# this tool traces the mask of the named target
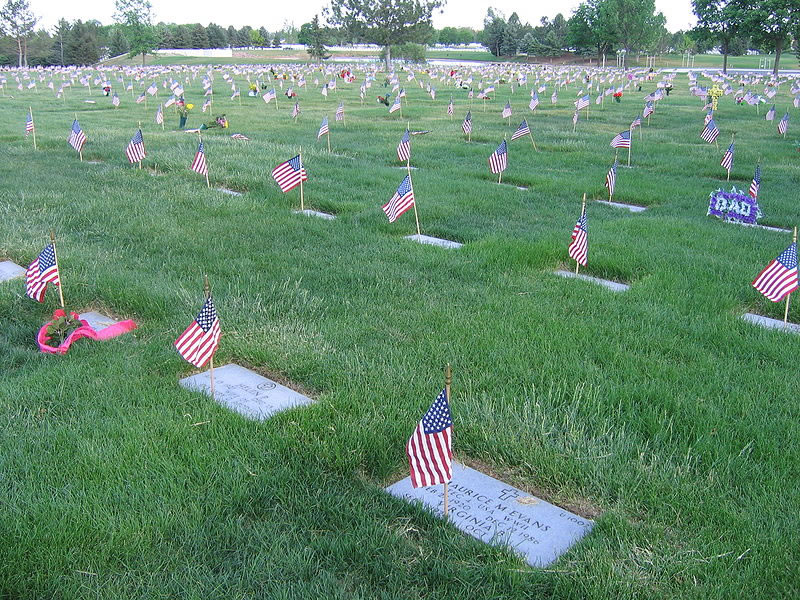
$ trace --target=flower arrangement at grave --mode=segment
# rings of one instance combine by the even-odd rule
[[[709,205],[707,215],[716,217],[727,221],[731,221],[754,225],[763,216],[756,199],[733,186],[729,193],[720,188],[710,194],[709,201]]]
[[[200,128],[202,130],[212,129],[213,128],[220,127],[224,129],[229,127],[229,122],[225,114],[223,114],[214,118],[210,121],[201,125]]]
[[[54,311],[52,320],[41,327],[37,335],[37,343],[41,352],[49,354],[66,354],[73,342],[82,338],[88,338],[97,341],[105,341],[131,331],[137,328],[136,322],[130,320],[122,321],[96,331],[86,320],[81,320],[79,315],[71,310],[68,314],[64,309],[58,309]]]
[[[614,100],[619,103],[620,102],[623,95],[623,92],[621,91],[617,91],[619,92],[615,92],[613,95]]]
[[[73,312],[66,313],[64,310],[56,310],[53,316],[53,320],[45,325],[45,331],[48,342],[54,342],[58,346],[62,345],[69,337],[76,330],[83,326],[77,313]]]

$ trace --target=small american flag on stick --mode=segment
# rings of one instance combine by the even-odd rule
[[[47,284],[52,283],[60,286],[60,280],[54,245],[49,243],[40,253],[36,259],[28,266],[26,273],[26,295],[30,298],[43,303],[46,290]]]
[[[209,295],[202,308],[193,322],[177,339],[174,344],[178,352],[183,358],[196,367],[202,367],[211,359],[218,346],[221,333],[219,321],[212,297]]]
[[[452,480],[452,422],[446,389],[442,390],[421,420],[406,445],[406,452],[409,463],[411,483],[414,488],[443,484]]]

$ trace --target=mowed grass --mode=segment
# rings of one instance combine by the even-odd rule
[[[99,94],[71,88],[64,103],[49,92],[6,91],[0,125],[0,257],[26,266],[56,230],[64,295],[71,310],[97,309],[138,322],[138,331],[108,342],[78,341],[64,357],[41,355],[34,344],[37,330],[58,304],[52,288],[41,306],[25,297],[22,280],[0,284],[0,598],[707,598],[796,597],[799,591],[797,530],[800,525],[797,335],[759,329],[738,319],[747,310],[782,319],[784,306],[767,302],[749,283],[791,241],[791,235],[727,224],[705,216],[711,190],[729,187],[719,161],[733,131],[738,132],[732,183],[745,191],[761,158],[763,222],[787,228],[797,224],[798,155],[793,145],[795,109],[786,140],[752,108],[723,97],[715,118],[722,131],[719,150],[699,139],[704,114],[684,75],[633,140],[631,169],[622,153],[615,200],[649,207],[639,215],[592,202],[607,197],[602,181],[615,156],[608,141],[631,123],[656,83],[582,114],[573,134],[571,105],[581,85],[563,88],[554,107],[549,86],[535,115],[528,110],[529,90],[500,86],[491,102],[472,102],[473,140],[467,145],[459,125],[470,105],[465,93],[439,83],[435,102],[412,81],[402,117],[374,101],[384,91],[382,73],[361,106],[356,82],[323,99],[316,89],[300,90],[302,117],[293,123],[285,95],[267,106],[259,97],[231,101],[220,71],[214,71],[215,114],[227,113],[232,129],[204,134],[211,184],[246,192],[233,198],[188,170],[198,136],[175,131],[177,117],[167,109],[166,132],[154,123],[154,103],[136,105],[126,92],[117,111]],[[452,363],[455,456],[597,521],[594,531],[549,569],[532,569],[507,550],[483,545],[423,511],[382,493],[382,487],[407,475],[404,442],[443,384],[442,367]],[[171,346],[201,307],[203,274],[210,278],[224,333],[215,363],[238,362],[308,392],[318,403],[253,423],[176,383],[192,369]],[[394,151],[407,125],[430,134],[412,137],[413,178],[422,232],[465,243],[457,252],[415,244],[413,212],[389,225],[381,209],[405,175]],[[574,268],[566,250],[584,192],[588,196],[589,274],[632,284],[625,295],[551,274],[558,267]],[[337,213],[334,223],[298,215],[299,189],[282,195],[269,174],[301,148],[310,179],[304,188],[306,206]],[[526,138],[512,142],[502,186],[488,171],[487,157],[524,116],[531,125],[539,151]],[[122,152],[141,121],[148,153],[144,169],[131,168]],[[89,138],[82,163],[65,141],[75,112]],[[186,85],[193,127],[212,118],[201,113],[201,75]],[[26,110],[33,105],[39,151],[23,135]],[[330,119],[332,154],[316,136],[323,115]],[[777,99],[778,120],[792,100],[785,83]],[[510,126],[499,114],[507,99],[515,111]],[[340,99],[345,105],[345,124],[332,120]],[[229,139],[235,131],[250,136],[249,143]],[[452,93],[456,117],[445,114]],[[800,321],[796,303],[789,320]]]

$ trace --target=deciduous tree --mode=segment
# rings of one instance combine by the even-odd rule
[[[0,30],[4,34],[14,39],[17,46],[19,67],[27,66],[27,40],[34,32],[34,27],[39,19],[33,13],[27,0],[7,0],[6,4],[0,9]]]

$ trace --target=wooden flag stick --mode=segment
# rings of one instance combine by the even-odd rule
[[[581,216],[582,218],[585,213],[586,201],[586,193],[583,194],[582,207]],[[575,274],[578,275],[579,267],[580,263],[576,258],[576,265]]]
[[[628,157],[627,166],[629,166],[630,168],[631,158],[632,137],[632,132],[629,128],[629,140],[628,153]]]
[[[303,169],[302,164],[302,147],[300,147],[298,155],[299,160],[300,174],[300,197],[301,211],[305,210],[304,209],[304,194],[303,190],[302,169]]]
[[[55,238],[54,232],[51,228],[50,235],[51,243],[53,247],[54,259],[59,279],[59,284],[58,286],[60,302],[62,309],[65,308],[65,304],[63,295],[62,284],[56,249]]]
[[[538,150],[536,147],[534,139],[532,135],[532,132],[529,127],[529,133],[532,143],[534,150],[538,152]]]
[[[209,363],[210,383],[210,390],[212,399],[215,399],[215,380],[214,376],[213,353],[210,359]],[[211,293],[207,275],[204,275],[204,290],[205,298],[207,299],[210,297]]]
[[[80,150],[79,148],[79,155],[81,163],[83,161],[82,154],[82,146]],[[75,119],[77,122],[77,113],[75,113]]]
[[[421,238],[421,233],[418,215],[416,198],[415,196],[413,207],[414,205],[414,211],[418,238]],[[413,182],[411,176],[410,167],[409,165],[408,172],[409,182],[412,194],[412,196],[414,195],[413,188]]]
[[[786,298],[786,302],[784,318],[784,328],[788,325],[788,314],[791,294],[787,294]],[[797,243],[797,228],[795,225],[793,232],[793,243]]]
[[[141,169],[142,169],[142,162],[141,158],[138,162],[138,168]],[[138,124],[138,129],[141,130],[141,121],[139,121]]]
[[[450,393],[452,378],[452,372],[450,364],[448,363],[445,369],[445,396],[449,406],[451,391]],[[445,520],[449,518],[449,505],[448,488],[449,480],[442,483],[444,487],[443,510]]]
[[[330,132],[328,129],[327,136],[327,148],[329,153],[331,153],[330,136]]]
[[[37,150],[36,138],[35,123],[32,132],[33,140],[34,150]],[[33,123],[32,111],[32,107],[29,106],[30,116],[32,123]]]

